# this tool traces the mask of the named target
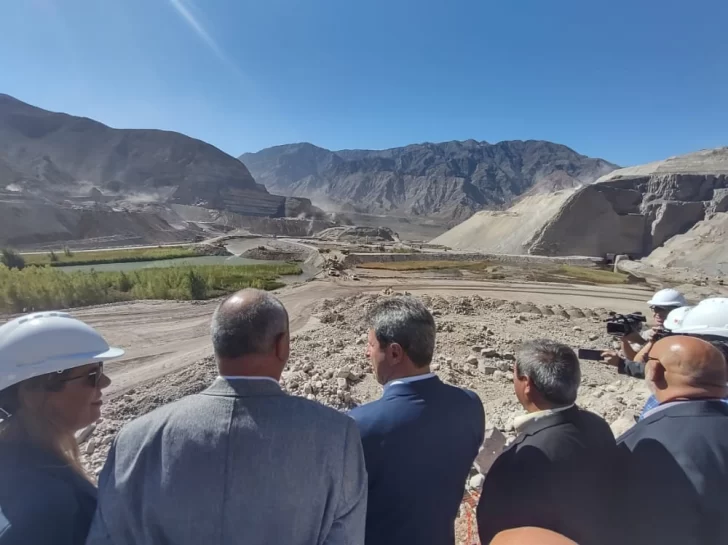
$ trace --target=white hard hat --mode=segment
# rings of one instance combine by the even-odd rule
[[[685,306],[683,307],[679,307],[674,309],[669,313],[664,321],[663,327],[668,330],[673,331],[681,325],[686,315],[690,309],[695,308],[690,306]]]
[[[32,377],[77,367],[92,363],[105,361],[121,357],[125,352],[118,348],[111,348],[99,333],[87,324],[64,312],[42,312],[22,316],[8,322],[0,327],[0,391]]]
[[[702,301],[687,312],[680,325],[672,330],[672,333],[698,335],[713,335],[728,338],[728,298],[710,298]]]
[[[678,291],[674,289],[669,288],[658,291],[648,302],[648,305],[662,307],[682,307],[687,305],[687,302],[684,296]]]

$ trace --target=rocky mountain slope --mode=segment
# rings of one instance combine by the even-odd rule
[[[279,146],[240,156],[257,180],[270,190],[311,198],[320,205],[365,213],[431,216],[460,220],[485,207],[496,208],[510,203],[514,198],[527,192],[539,193],[588,184],[618,167],[606,161],[585,157],[565,146],[543,141],[507,141],[494,144],[469,140],[435,144],[427,143],[379,151],[365,150],[330,151],[307,143]]]
[[[688,255],[690,249],[700,249],[701,260],[723,260],[722,214],[728,211],[728,147],[705,150],[645,165],[617,170],[601,178],[595,183],[574,192],[553,213],[543,214],[539,225],[530,225],[528,230],[522,230],[517,240],[511,240],[510,249],[520,248],[522,253],[549,255],[584,255],[599,256],[610,253],[644,257],[655,251],[655,261],[682,266],[689,262],[715,271],[714,264],[698,262],[697,256]],[[471,220],[468,230],[467,222],[439,238],[455,248],[465,244],[471,249],[494,251],[499,241],[488,235],[494,227],[493,219],[476,224]],[[475,240],[475,244],[467,244],[466,240]],[[687,233],[682,238],[672,238]]]
[[[50,198],[84,195],[94,186],[104,194],[165,202],[175,202],[228,210],[247,215],[282,216],[286,214],[286,198],[269,194],[263,185],[257,184],[244,164],[211,145],[179,133],[158,130],[114,129],[91,119],[47,111],[27,104],[7,95],[0,94],[0,191],[9,190]]]

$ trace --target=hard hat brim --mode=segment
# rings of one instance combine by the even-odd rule
[[[108,350],[94,357],[96,359],[99,361],[108,361],[120,358],[126,353],[123,349],[112,347],[111,346]]]

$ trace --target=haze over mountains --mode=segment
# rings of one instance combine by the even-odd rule
[[[242,224],[246,218],[321,217],[321,212],[311,207],[310,201],[270,194],[262,184],[257,184],[243,163],[205,142],[171,131],[114,129],[90,119],[43,110],[6,95],[0,94],[0,244],[21,247],[64,241],[77,246],[84,244],[106,245],[151,244],[184,240],[204,235],[184,217],[173,212],[169,205],[195,205],[190,215],[199,209],[203,216],[214,216],[209,209],[232,215],[230,221]]]
[[[450,220],[463,220],[482,208],[495,208],[510,204],[516,198],[526,193],[532,194],[582,186],[619,167],[604,160],[586,157],[565,146],[545,141],[506,141],[493,144],[468,140],[439,143],[425,143],[379,151],[367,150],[350,150],[332,151],[306,143],[278,146],[239,156],[257,180],[271,190],[294,196],[308,197],[321,206],[365,213],[434,216]]]
[[[207,143],[175,132],[145,129],[114,129],[91,119],[47,111],[25,103],[8,95],[0,94],[0,192],[10,186],[13,190],[41,196],[58,195],[72,196],[86,194],[93,185],[105,194],[140,195],[153,200],[195,204],[221,209],[225,208],[257,215],[282,215],[285,198],[268,194],[264,186],[257,184],[244,164]]]

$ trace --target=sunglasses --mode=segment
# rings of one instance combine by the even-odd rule
[[[95,388],[99,386],[101,379],[103,376],[103,362],[97,364],[93,371],[83,374],[78,376],[65,378],[60,379],[60,382],[68,382],[85,379],[88,385]]]
[[[651,306],[650,309],[651,309],[653,313],[660,312],[668,312],[672,311],[674,307],[669,307]]]

